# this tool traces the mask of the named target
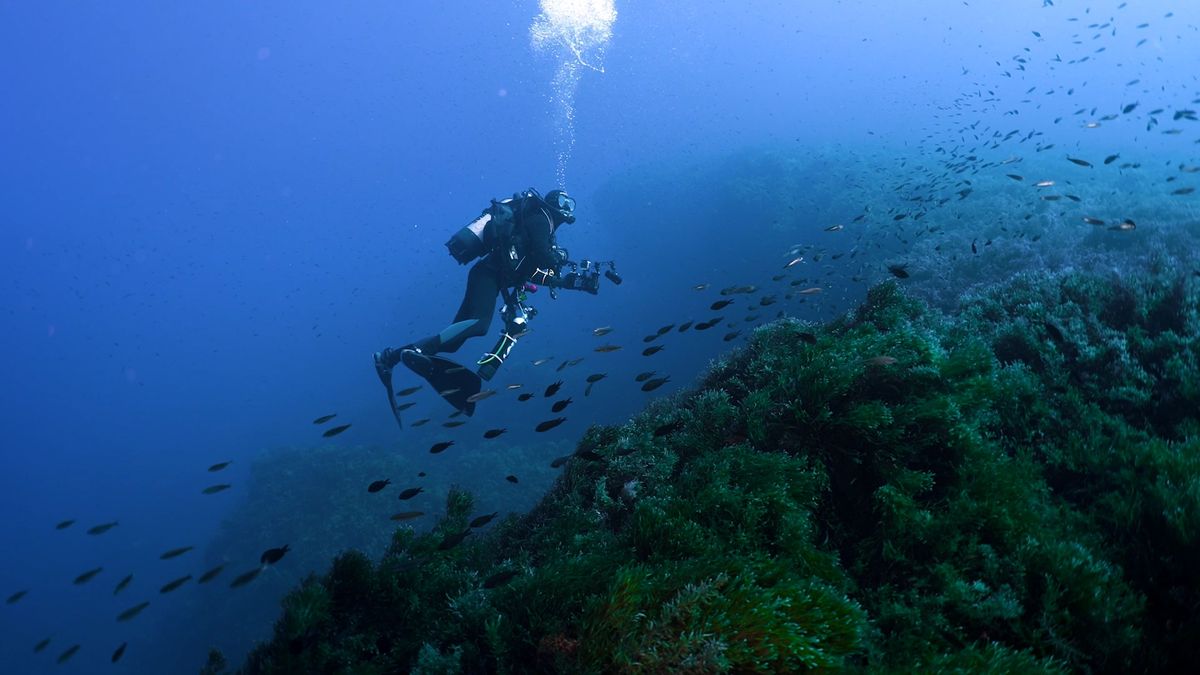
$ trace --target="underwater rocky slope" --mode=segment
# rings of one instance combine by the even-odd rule
[[[238,673],[792,672],[835,668],[907,672],[1047,672],[1160,670],[1200,656],[1200,279],[1191,269],[1123,279],[1072,274],[1028,275],[964,299],[954,316],[932,310],[891,282],[874,287],[859,310],[819,329],[786,319],[758,329],[748,345],[729,354],[690,391],[656,403],[623,426],[590,428],[554,488],[533,511],[464,538],[474,511],[470,493],[451,491],[445,518],[427,535],[400,527],[379,562],[350,551],[287,596],[272,640],[256,648]],[[205,672],[224,671],[216,654]]]

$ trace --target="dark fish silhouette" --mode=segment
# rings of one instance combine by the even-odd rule
[[[735,330],[723,336],[723,341],[727,342],[731,341],[741,335],[742,331],[740,330]]]
[[[550,397],[554,395],[561,387],[564,383],[561,381],[557,381],[547,387],[544,393],[544,397]]]
[[[569,397],[568,398],[560,400],[554,403],[551,409],[553,413],[558,413],[568,407],[573,400]]]
[[[273,565],[280,561],[290,550],[290,546],[285,544],[284,546],[266,550],[260,557],[260,563],[267,565]]]
[[[223,570],[225,565],[221,564],[205,572],[198,578],[197,583],[200,584],[206,583],[217,577]]]
[[[103,567],[98,567],[87,571],[79,575],[75,578],[73,583],[76,585],[81,585],[86,583],[103,571]]]
[[[388,485],[390,484],[390,479],[385,479],[381,480],[377,480],[370,483],[367,489],[369,493],[376,493],[384,489]]]
[[[396,513],[389,518],[394,521],[404,521],[418,518],[424,515],[424,512],[418,511],[408,511]]]
[[[459,420],[453,420],[451,421],[444,422],[442,426],[446,428],[453,428],[464,425],[468,422]]]
[[[402,500],[406,500],[410,499],[423,492],[423,487],[412,488],[406,489],[400,493],[398,499]]]
[[[117,663],[121,659],[125,652],[127,646],[127,642],[120,644],[113,653],[111,657],[111,663]]]
[[[410,426],[415,427],[423,426],[431,420],[428,418],[423,418],[413,422]]]
[[[62,664],[68,661],[74,654],[78,652],[80,648],[80,644],[75,644],[68,648],[57,657],[56,661],[58,664]]]
[[[593,384],[607,377],[607,373],[595,373],[587,376],[586,381],[589,384]]]
[[[344,424],[329,429],[324,432],[322,436],[327,438],[336,436],[340,434],[348,429],[353,425],[349,424]]]
[[[471,529],[469,528],[462,532],[445,536],[438,546],[438,550],[448,550],[455,547],[459,544],[471,533]]]
[[[221,471],[232,463],[232,461],[224,461],[222,462],[216,463],[210,466],[208,469],[209,472],[214,472]]]
[[[721,300],[713,302],[710,306],[710,310],[719,310],[733,303],[733,300]]]
[[[508,482],[513,483],[515,484],[519,482],[519,479],[514,475],[509,474],[505,478]]]
[[[518,396],[517,400],[523,402],[528,400],[533,397],[533,394],[529,392],[526,392],[519,395]]]
[[[470,528],[476,528],[481,527],[485,525],[495,518],[498,514],[498,512],[494,512],[491,514],[477,517],[470,522]]]
[[[437,454],[442,452],[451,446],[456,442],[453,441],[442,441],[434,444],[429,450],[429,454]]]
[[[6,603],[10,605],[15,603],[19,601],[28,594],[28,590],[21,590],[12,594],[7,598]]]
[[[329,414],[321,416],[313,420],[313,425],[318,425],[323,424],[335,418],[338,415],[336,414]]]
[[[1106,157],[1103,162],[1106,165],[1110,164],[1120,158],[1120,154],[1114,154]]]
[[[46,648],[50,643],[52,638],[47,637],[36,644],[33,649],[34,653],[39,653],[46,649]]]
[[[486,439],[492,439],[496,438],[506,432],[508,430],[505,428],[498,428],[492,429],[486,431],[482,436]]]
[[[641,390],[644,392],[648,392],[653,391],[665,384],[669,382],[669,376],[667,377],[655,378],[647,381],[642,385]]]
[[[646,371],[638,374],[635,378],[635,382],[643,382],[647,380],[655,375],[657,371]]]
[[[230,488],[232,486],[229,484],[217,484],[205,488],[202,490],[202,494],[209,495],[215,494],[223,491]]]
[[[160,559],[165,560],[171,559],[185,554],[193,549],[193,546],[187,546],[168,550],[160,555]]]
[[[87,534],[92,535],[99,535],[105,533],[119,524],[117,520],[112,522],[97,525],[87,530]]]
[[[554,419],[544,421],[538,424],[535,428],[535,432],[544,432],[554,428],[566,421],[565,417],[552,418]]]
[[[551,468],[559,468],[567,463],[571,458],[572,460],[573,455],[565,455],[554,459],[551,463]]]
[[[230,585],[231,588],[238,588],[246,585],[253,581],[261,572],[263,568],[261,567],[257,567],[240,575],[233,580]]]
[[[693,321],[689,320],[679,326],[678,331],[679,333],[685,332],[693,325]]]
[[[126,588],[132,581],[134,577],[134,574],[129,574],[119,582],[116,586],[113,591],[114,596],[118,594]]]
[[[664,335],[674,328],[675,324],[668,324],[657,329],[656,334],[660,336]]]
[[[888,271],[894,276],[902,279],[907,278],[910,276],[906,268],[908,265],[898,264],[892,264],[887,267]]]
[[[495,588],[508,582],[520,574],[520,572],[515,570],[509,570],[496,573],[484,580],[482,587],[486,589]]]
[[[416,405],[416,401],[411,401],[401,404],[397,405],[396,408],[397,412],[402,412]]]
[[[73,519],[62,521],[56,524],[55,529],[60,530],[66,529],[77,521]]]
[[[399,391],[394,394],[398,397],[401,397],[410,395],[420,390],[423,386],[419,385],[412,387],[406,388]]]
[[[160,588],[160,594],[165,594],[177,589],[185,583],[193,578],[191,574],[189,574],[173,580],[169,582]]]
[[[133,619],[145,609],[147,608],[150,603],[148,601],[144,601],[118,614],[116,619],[119,623]]]
[[[649,347],[643,350],[642,353],[643,356],[649,356],[654,354],[664,349],[664,345],[657,345],[655,346]]]
[[[1090,168],[1093,166],[1089,161],[1068,156],[1067,159],[1071,162],[1079,166]]]

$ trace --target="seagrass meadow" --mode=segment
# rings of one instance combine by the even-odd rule
[[[323,575],[309,577],[286,597],[272,639],[258,646],[237,673],[756,673],[843,670],[869,672],[1159,672],[1200,657],[1200,357],[1199,274],[1169,266],[1136,276],[1028,273],[963,296],[952,314],[932,309],[891,281],[874,286],[860,307],[821,327],[783,319],[757,328],[746,345],[729,352],[689,389],[653,403],[625,424],[590,427],[554,487],[532,510],[464,540],[474,496],[463,489],[448,492],[445,517],[426,534],[399,526],[378,561],[354,550],[339,554]],[[215,652],[205,673],[226,672]]]

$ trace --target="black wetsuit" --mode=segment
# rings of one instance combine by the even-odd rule
[[[475,319],[475,324],[444,342],[436,334],[416,342],[414,346],[427,355],[443,352],[456,352],[466,339],[487,334],[496,308],[497,298],[502,289],[516,288],[531,280],[541,284],[553,285],[555,277],[544,273],[552,270],[555,276],[559,271],[554,251],[556,223],[536,198],[524,198],[519,206],[514,205],[514,226],[512,232],[512,245],[515,249],[516,260],[512,258],[508,247],[494,251],[475,263],[469,271],[464,297],[452,323]]]

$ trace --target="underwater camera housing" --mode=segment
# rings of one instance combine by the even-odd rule
[[[594,294],[598,293],[599,281],[603,269],[603,275],[613,283],[619,285],[624,281],[616,271],[614,261],[595,261],[584,259],[578,262],[567,260],[562,264],[571,270],[560,277],[559,287],[571,290],[580,290]],[[565,258],[565,249],[563,253]]]

